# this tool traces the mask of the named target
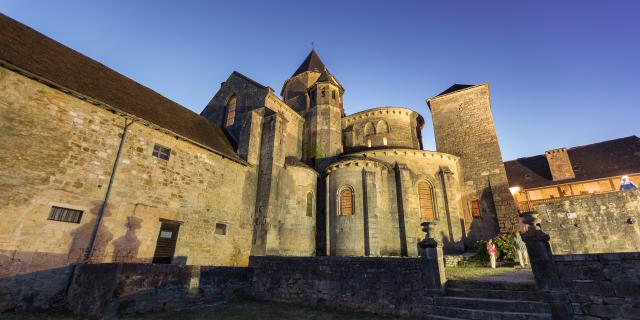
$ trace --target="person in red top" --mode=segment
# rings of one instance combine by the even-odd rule
[[[486,248],[490,258],[491,266],[492,268],[496,268],[497,250],[495,246],[492,242],[492,239],[489,239],[487,243]]]

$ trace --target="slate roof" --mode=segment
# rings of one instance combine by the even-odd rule
[[[0,13],[0,61],[19,68],[45,79],[63,88],[69,89],[109,105],[122,111],[136,116],[198,143],[215,150],[229,158],[238,159],[231,144],[222,130],[203,117],[98,62],[51,39],[29,27]]]
[[[576,178],[558,181],[552,181],[550,169],[545,155],[538,155],[504,162],[510,186],[518,186],[527,189],[609,177],[635,173],[640,173],[640,139],[636,136],[621,138],[568,149],[568,153]]]
[[[457,91],[467,88],[475,86],[475,85],[456,84],[453,85],[442,92],[440,94],[436,95],[436,97],[444,95]]]
[[[304,72],[308,71],[312,71],[321,72],[326,69],[326,67],[317,54],[313,49],[294,73],[291,77],[293,77]]]

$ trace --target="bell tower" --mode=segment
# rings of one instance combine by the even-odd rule
[[[326,68],[317,80],[309,89],[308,94],[310,102],[308,110],[305,117],[306,121],[305,126],[307,129],[303,138],[303,151],[305,163],[306,162],[319,168],[323,160],[337,156],[342,152],[342,136],[341,119],[344,113],[343,110],[342,100],[344,91],[339,84]]]
[[[312,50],[291,77],[284,83],[281,94],[286,104],[305,118],[302,141],[303,145],[303,162],[322,170],[321,163],[323,159],[335,157],[342,152],[342,143],[341,120],[343,113],[343,99],[344,89],[334,76],[328,70],[316,52]]]

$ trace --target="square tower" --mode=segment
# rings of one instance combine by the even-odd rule
[[[456,84],[437,96],[427,100],[432,115],[437,152],[453,154],[460,157],[460,163],[463,187],[462,200],[465,208],[464,223],[469,244],[481,239],[486,239],[494,236],[498,233],[512,232],[517,221],[517,209],[508,188],[508,182],[491,111],[489,85],[483,84],[473,86]]]

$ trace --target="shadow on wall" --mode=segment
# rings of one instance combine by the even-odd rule
[[[468,229],[467,236],[464,238],[465,242],[465,248],[468,250],[472,250],[476,242],[480,240],[486,240],[495,236],[500,233],[499,232],[497,217],[491,214],[497,212],[493,200],[493,193],[489,184],[483,190],[479,200],[480,210],[480,217],[467,217],[472,220]]]
[[[25,250],[0,250],[0,312],[15,310],[42,309],[54,309],[62,307],[64,300],[64,295],[72,274],[73,266],[83,260],[94,227],[99,206],[87,211],[84,218],[92,218],[87,222],[83,223],[70,233],[73,239],[68,243],[60,243],[61,248],[68,245],[67,253],[40,252]],[[153,259],[149,257],[141,258],[137,257],[141,242],[137,237],[136,233],[141,227],[141,219],[134,217],[129,217],[126,224],[127,232],[121,237],[112,242],[114,251],[112,260],[123,262],[149,262]],[[107,246],[113,237],[111,232],[103,224],[96,240],[92,261],[99,262],[104,261],[107,251]],[[187,258],[175,257],[174,263],[185,263]],[[107,210],[105,218],[111,215]],[[38,238],[30,240],[38,243]],[[48,238],[48,243],[52,243]]]

